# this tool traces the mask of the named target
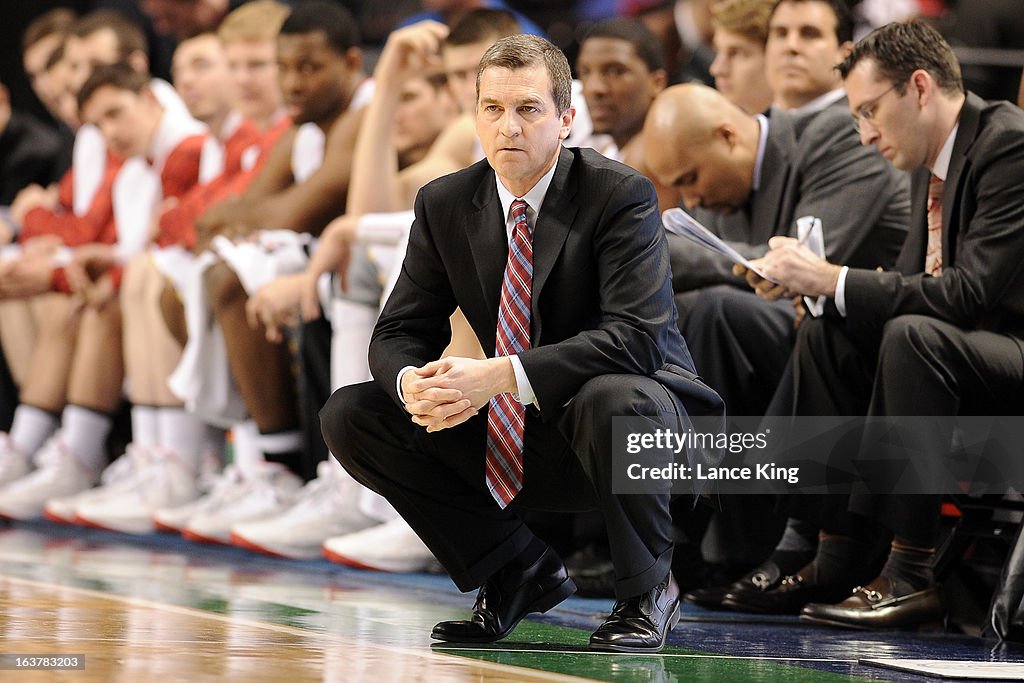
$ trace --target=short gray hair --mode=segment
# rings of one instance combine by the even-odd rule
[[[526,34],[516,34],[499,39],[487,50],[480,61],[476,77],[477,98],[479,98],[481,76],[485,69],[492,67],[506,68],[512,70],[532,67],[540,63],[544,63],[552,85],[552,96],[559,113],[564,113],[571,105],[571,71],[564,53],[557,47],[545,39],[537,36]]]

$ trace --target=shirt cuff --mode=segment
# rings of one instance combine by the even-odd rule
[[[847,266],[843,266],[838,277],[834,299],[836,307],[840,315],[845,318],[847,314],[845,296],[845,283],[849,267]]]
[[[512,365],[515,377],[517,388],[515,398],[524,405],[534,405],[539,409],[535,393],[521,361],[516,354],[508,357]]]
[[[398,374],[397,379],[396,387],[397,391],[397,395],[404,405],[407,401],[404,395],[402,388],[402,380],[405,374],[409,371],[415,369],[415,366],[407,366],[402,368]]]

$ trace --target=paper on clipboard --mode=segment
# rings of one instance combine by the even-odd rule
[[[798,241],[821,258],[825,257],[823,228],[821,220],[813,216],[804,216],[796,219]],[[827,297],[823,296],[813,298],[804,296],[803,299],[806,310],[814,317],[821,317],[824,313]]]
[[[776,281],[769,278],[747,259],[691,216],[681,209],[675,207],[662,212],[663,226],[671,233],[686,237],[711,250],[722,255],[756,273],[763,278],[773,282]]]

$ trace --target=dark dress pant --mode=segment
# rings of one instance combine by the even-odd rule
[[[528,408],[525,427],[524,488],[504,511],[497,505],[485,485],[486,410],[457,427],[431,433],[412,423],[409,415],[374,381],[338,389],[320,413],[326,443],[346,470],[359,482],[384,496],[407,521],[464,592],[476,588],[528,546],[535,536],[518,514],[523,509],[558,511],[600,510],[604,515],[616,577],[615,593],[620,600],[646,592],[662,581],[670,571],[672,555],[670,494],[666,488],[651,494],[617,495],[612,493],[612,416],[642,416],[674,421],[686,413],[679,398],[654,379],[629,375],[605,375],[589,380],[555,419],[542,423],[533,407]]]

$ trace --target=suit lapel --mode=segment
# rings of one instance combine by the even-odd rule
[[[791,162],[788,151],[796,145],[791,124],[781,116],[774,116],[769,120],[768,138],[762,163],[761,183],[754,200],[751,212],[751,243],[766,243],[770,237],[774,236],[779,228],[784,228],[783,234],[788,234],[792,226],[778,226],[778,220],[784,201],[783,195],[791,172]]]
[[[906,275],[922,273],[924,265],[928,230],[927,222],[928,187],[931,174],[927,168],[922,168],[914,172],[911,177],[911,192],[912,202],[911,207],[910,226],[905,243],[896,264],[896,270]]]
[[[562,148],[557,162],[557,167],[538,215],[537,223],[533,232],[534,269],[533,276],[531,309],[532,319],[532,337],[535,342],[540,336],[540,320],[538,304],[542,290],[560,254],[563,249],[578,208],[574,200],[576,189],[575,179],[570,177],[574,155],[569,149]]]
[[[943,187],[942,222],[942,264],[955,265],[955,256],[953,246],[956,242],[959,226],[953,219],[959,193],[959,188],[967,162],[967,154],[977,134],[980,121],[980,112],[985,103],[969,92],[959,118],[959,126],[951,155],[950,163]]]
[[[505,222],[495,184],[496,180],[495,176],[488,166],[473,198],[474,209],[467,215],[465,229],[473,259],[473,265],[477,272],[486,309],[491,318],[490,330],[496,329],[498,305],[508,250]]]

